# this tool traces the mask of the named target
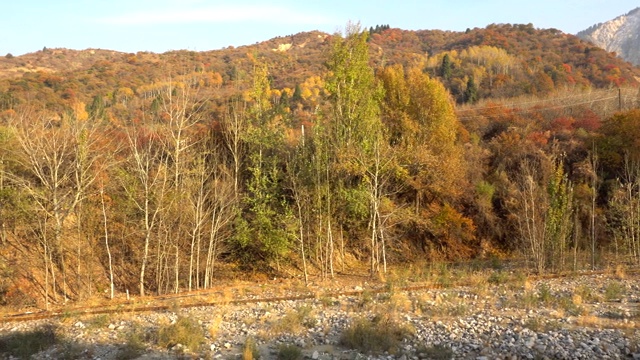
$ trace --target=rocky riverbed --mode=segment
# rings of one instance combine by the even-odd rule
[[[461,287],[408,289],[400,285],[388,284],[382,292],[363,285],[350,285],[346,296],[317,291],[315,297],[307,299],[268,301],[255,300],[245,304],[223,303],[212,306],[200,306],[151,312],[57,317],[53,319],[0,323],[0,356],[11,358],[32,354],[35,359],[77,358],[82,359],[238,359],[242,358],[285,359],[614,359],[628,358],[640,359],[639,305],[640,299],[640,284],[636,275],[598,274],[534,280],[508,278],[497,273],[468,281],[469,285]],[[37,344],[42,344],[39,349],[28,351],[23,348]]]

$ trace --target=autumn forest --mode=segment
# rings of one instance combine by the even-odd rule
[[[357,268],[373,275],[386,272],[389,267],[418,262],[455,262],[479,259],[519,259],[534,273],[603,268],[614,262],[640,262],[640,69],[595,46],[554,29],[536,29],[531,25],[492,25],[463,32],[405,31],[385,25],[367,29],[349,23],[342,34],[300,33],[248,46],[205,52],[183,51],[127,54],[104,50],[43,49],[35,53],[0,58],[0,303],[21,306],[80,300],[99,294],[110,298],[126,292],[142,295],[174,293],[209,288],[222,277],[252,274],[330,278]]]

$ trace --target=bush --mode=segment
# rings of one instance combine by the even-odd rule
[[[421,348],[418,349],[418,353],[426,355],[427,359],[440,360],[448,360],[453,358],[453,353],[452,349],[444,345],[433,345],[433,346]]]
[[[294,311],[290,311],[278,320],[271,324],[270,329],[274,335],[279,335],[284,333],[291,334],[299,334],[307,328],[313,327],[315,323],[315,319],[312,315],[312,308],[305,306],[301,306]]]
[[[395,353],[401,341],[412,333],[410,329],[387,316],[382,316],[378,315],[371,320],[367,319],[360,319],[353,322],[351,326],[344,330],[340,340],[341,344],[350,348],[365,352],[376,353],[380,353],[384,352]]]
[[[166,348],[170,348],[178,344],[181,344],[191,350],[197,350],[204,342],[204,330],[195,320],[185,317],[179,317],[175,323],[165,327],[161,327],[158,332],[158,345]]]
[[[487,281],[491,284],[498,285],[507,283],[509,279],[508,273],[507,273],[503,271],[500,270],[492,272]]]
[[[301,349],[298,346],[294,345],[287,345],[285,344],[280,346],[278,351],[277,358],[279,360],[298,360],[303,358]]]
[[[539,287],[538,292],[538,297],[540,302],[546,305],[552,304],[551,303],[553,299],[553,296],[550,289],[548,285],[544,284],[543,284]]]
[[[135,359],[143,355],[146,347],[145,343],[149,340],[149,336],[145,332],[143,328],[136,324],[133,324],[132,328],[126,335],[126,343],[120,347],[116,355],[115,360],[128,360]]]
[[[625,293],[625,287],[619,282],[615,281],[607,284],[605,288],[605,292],[604,296],[606,301],[610,301],[619,300],[622,298]]]
[[[242,356],[242,360],[250,360],[259,359],[260,357],[260,353],[256,343],[254,339],[250,337],[246,339],[243,350]]]

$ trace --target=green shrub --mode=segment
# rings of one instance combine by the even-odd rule
[[[489,277],[487,281],[491,284],[498,285],[507,283],[509,279],[508,273],[507,273],[503,271],[499,270],[497,271],[493,271]]]
[[[162,327],[158,330],[158,345],[166,348],[170,348],[178,344],[181,344],[191,350],[197,350],[204,341],[204,330],[195,320],[185,317],[179,317],[175,323],[168,326]]]
[[[546,305],[548,305],[552,302],[553,298],[553,296],[550,289],[547,284],[543,284],[539,287],[538,292],[538,297],[540,302]]]
[[[539,297],[538,295],[531,292],[525,292],[519,302],[516,303],[515,306],[521,305],[522,306],[526,309],[532,309],[537,307],[539,303]]]
[[[625,289],[623,285],[619,282],[615,281],[607,284],[605,288],[605,292],[604,296],[606,301],[610,301],[617,300],[621,299],[624,295],[625,293]]]
[[[106,327],[109,323],[110,321],[110,317],[105,314],[101,314],[103,315],[98,315],[92,318],[87,321],[87,327],[91,329],[102,328]]]
[[[284,344],[279,347],[277,357],[278,360],[298,360],[303,358],[301,349],[297,345]]]

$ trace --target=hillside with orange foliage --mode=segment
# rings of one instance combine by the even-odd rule
[[[536,29],[529,25],[494,25],[464,32],[408,31],[382,26],[368,32],[350,24],[345,35],[310,32],[280,37],[252,45],[204,52],[186,51],[126,54],[103,50],[48,49],[18,57],[0,58],[0,272],[0,301],[15,306],[84,299],[97,291],[164,293],[210,288],[222,272],[241,276],[254,273],[330,277],[349,268],[368,268],[371,275],[385,273],[389,263],[523,257],[532,271],[541,272],[606,266],[607,255],[614,253],[630,261],[640,261],[640,228],[637,224],[640,182],[636,135],[640,130],[637,68],[573,36],[553,29]]]

